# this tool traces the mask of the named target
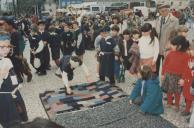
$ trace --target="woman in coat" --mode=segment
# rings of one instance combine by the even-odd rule
[[[140,75],[141,73],[141,78],[137,81],[135,86],[129,98],[130,98],[130,104],[133,103],[141,106],[140,107],[141,112],[150,114],[155,115],[159,115],[163,113],[164,111],[162,100],[162,92],[159,85],[159,80],[155,78],[152,78],[152,71],[150,67],[148,66],[142,66],[141,68]]]

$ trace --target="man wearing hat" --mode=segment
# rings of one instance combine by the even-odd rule
[[[156,30],[158,34],[159,42],[159,47],[160,49],[158,59],[156,63],[157,67],[157,74],[159,74],[160,64],[161,58],[162,60],[164,59],[164,55],[168,45],[169,38],[171,31],[172,31],[177,28],[179,23],[178,24],[178,19],[171,14],[170,11],[170,6],[168,4],[162,3],[158,5],[158,8],[160,16],[156,20]]]
[[[5,31],[9,32],[10,34],[11,39],[10,41],[13,46],[14,46],[12,55],[10,55],[10,58],[14,66],[14,69],[17,75],[19,82],[23,82],[23,74],[27,75],[27,82],[30,82],[32,78],[32,74],[26,59],[23,56],[23,52],[25,48],[25,42],[21,33],[17,31],[17,25],[15,20],[14,19],[10,19],[6,18],[3,20],[5,21],[4,25]]]

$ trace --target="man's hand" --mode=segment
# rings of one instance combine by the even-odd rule
[[[178,83],[180,86],[184,86],[184,80],[182,79],[180,79]]]
[[[156,63],[154,60],[152,63],[152,65],[153,67]]]
[[[129,100],[129,105],[132,105],[132,100]]]
[[[118,61],[119,59],[119,57],[117,56],[115,56],[115,60]]]
[[[46,45],[48,43],[45,41],[43,41],[43,44]]]
[[[161,81],[164,81],[164,75],[161,76]]]

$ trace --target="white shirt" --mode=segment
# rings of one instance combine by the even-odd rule
[[[141,96],[143,96],[144,90],[145,80],[143,80],[142,83],[141,92]]]
[[[158,57],[159,51],[159,42],[157,38],[155,37],[154,41],[150,44],[151,38],[150,36],[142,36],[139,40],[138,47],[139,45],[140,54],[140,58],[143,59],[148,59],[153,57],[153,60],[155,63]]]
[[[127,56],[127,41],[126,40],[122,40],[124,41],[124,56]]]

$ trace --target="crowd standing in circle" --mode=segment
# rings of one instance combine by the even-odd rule
[[[34,17],[21,20],[12,19],[5,16],[0,19],[0,77],[0,104],[4,104],[9,106],[0,105],[0,124],[7,128],[12,123],[16,121],[27,121],[28,119],[25,104],[18,90],[19,85],[24,81],[24,75],[27,75],[27,82],[31,81],[33,77],[27,61],[23,54],[25,47],[25,39],[28,39],[30,44],[30,63],[36,70],[37,75],[42,76],[47,75],[47,72],[51,67],[50,63],[52,58],[58,68],[55,75],[61,78],[66,89],[66,94],[70,95],[73,93],[68,82],[74,78],[74,70],[79,67],[82,67],[86,75],[86,80],[89,81],[91,76],[86,65],[84,63],[83,59],[85,55],[85,50],[95,50],[96,56],[93,58],[97,60],[96,70],[100,81],[104,81],[107,76],[111,85],[119,83],[125,82],[125,72],[128,72],[126,77],[132,77],[135,85],[131,95],[129,97],[129,104],[133,103],[139,105],[142,113],[147,114],[159,115],[164,112],[163,103],[164,97],[167,97],[167,107],[174,109],[176,112],[180,111],[180,98],[183,93],[186,105],[185,110],[180,114],[183,116],[191,115],[189,127],[194,127],[194,112],[191,113],[191,109],[194,98],[194,84],[193,80],[194,60],[194,53],[187,38],[188,27],[184,26],[185,22],[183,14],[180,14],[177,20],[175,10],[170,11],[170,6],[165,4],[160,4],[158,7],[159,15],[156,19],[154,24],[146,23],[143,22],[140,14],[136,14],[129,12],[126,17],[122,17],[118,14],[111,15],[103,14],[88,16],[83,16],[80,23],[72,16],[67,16],[58,20],[50,19],[48,21],[38,20]],[[15,90],[15,95],[11,94]],[[5,92],[10,92],[10,94],[5,94]],[[172,103],[174,98],[175,104]],[[1,67],[5,65],[5,69]],[[163,98],[162,91],[164,95]]]

